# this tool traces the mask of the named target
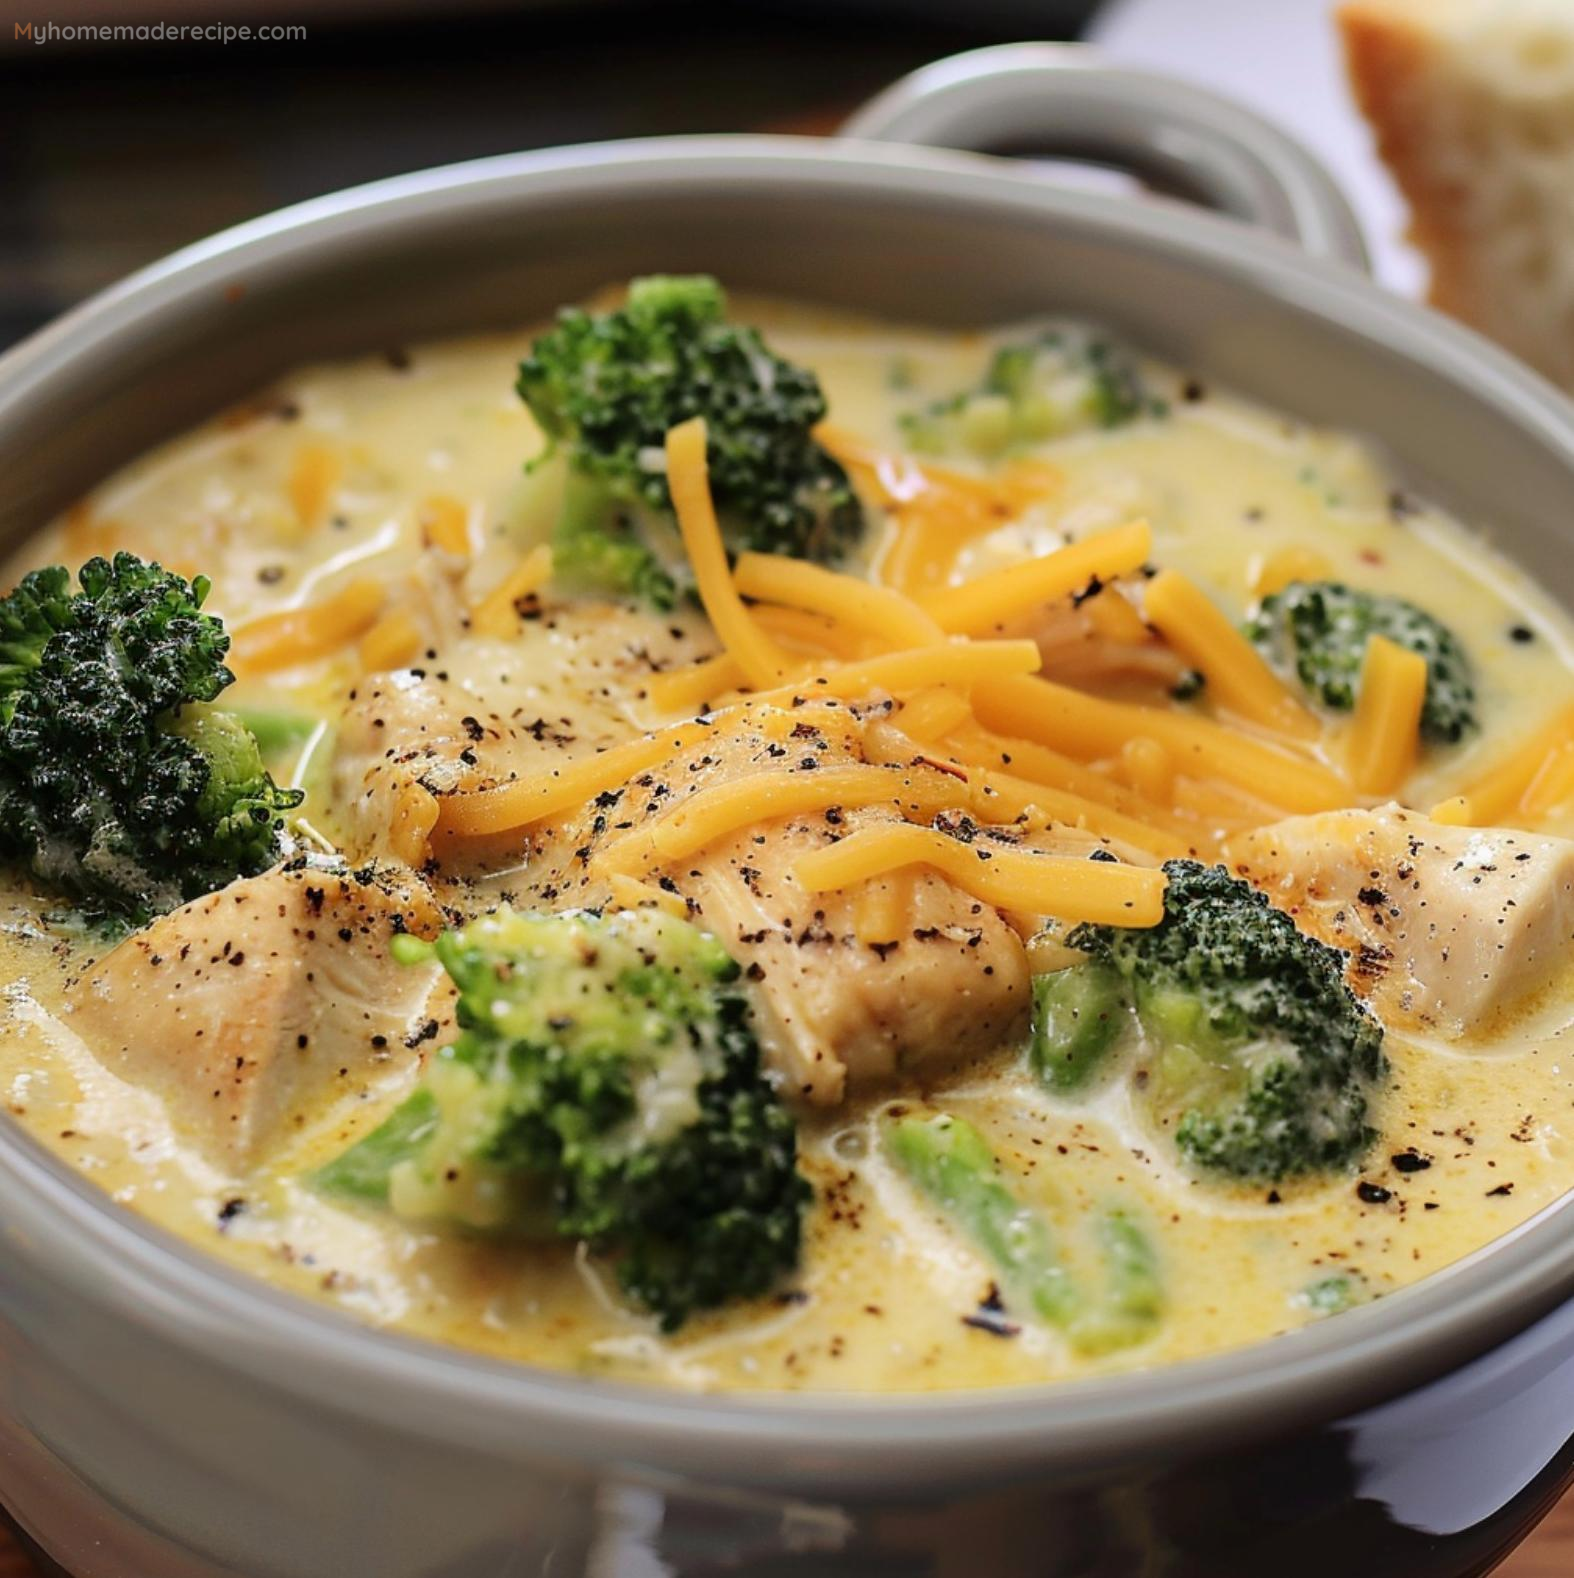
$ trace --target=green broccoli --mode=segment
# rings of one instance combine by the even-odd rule
[[[271,759],[300,751],[324,725],[321,720],[311,715],[282,709],[250,707],[238,707],[233,710],[235,716],[255,738],[265,759]]]
[[[1381,1028],[1344,984],[1341,953],[1303,934],[1259,893],[1221,868],[1179,859],[1168,863],[1164,919],[1152,929],[1081,925],[1066,940],[1091,958],[1071,971],[1099,971],[1100,992],[1112,973],[1124,983],[1127,1005],[1142,1033],[1141,1100],[1189,1161],[1202,1169],[1237,1179],[1271,1181],[1342,1168],[1360,1158],[1375,1136],[1366,1119],[1373,1088],[1385,1071]],[[1037,1056],[1040,1066],[1057,1067],[1051,1048]],[[1068,1033],[1085,1038],[1088,1031],[1074,1023]]]
[[[1455,743],[1478,726],[1471,660],[1458,637],[1436,618],[1406,600],[1355,589],[1333,582],[1296,582],[1264,600],[1248,624],[1248,634],[1283,671],[1293,670],[1307,690],[1333,710],[1354,708],[1368,639],[1378,634],[1424,657],[1429,668],[1420,726],[1423,737],[1437,743]]]
[[[986,458],[1023,446],[1090,429],[1119,427],[1145,414],[1161,415],[1166,407],[1149,393],[1136,360],[1109,338],[1074,324],[1046,327],[1030,339],[997,349],[977,387],[935,402],[901,419],[908,442],[919,451],[940,452],[959,447]]]
[[[459,1035],[435,1055],[415,1093],[379,1128],[319,1172],[318,1187],[351,1200],[384,1203],[400,1217],[476,1231],[579,1240],[612,1257],[623,1289],[672,1331],[696,1310],[764,1293],[796,1264],[808,1187],[796,1168],[796,1126],[763,1074],[736,965],[713,939],[687,923],[654,912],[534,914],[502,908],[428,943],[401,937],[395,951],[403,961],[437,958],[459,988]]]
[[[625,307],[599,316],[569,307],[520,365],[517,389],[553,446],[566,445],[571,477],[555,538],[556,570],[599,589],[634,595],[670,607],[676,589],[649,542],[650,531],[672,519],[672,504],[664,469],[663,442],[668,429],[698,414],[707,420],[709,480],[728,546],[830,562],[848,549],[863,531],[862,511],[842,467],[813,439],[812,429],[826,414],[826,402],[816,376],[770,352],[757,330],[727,322],[725,294],[713,278],[657,276],[633,281]]]
[[[266,771],[256,740],[235,716],[210,705],[234,678],[224,661],[230,641],[219,618],[200,612],[210,586],[203,577],[192,583],[126,553],[84,564],[75,593],[64,567],[33,571],[0,602],[0,860],[27,869],[42,887],[71,898],[91,917],[138,922],[272,864],[279,857],[282,814],[300,803],[301,792],[279,788]]]
[[[1033,982],[1033,1010],[1029,1060],[1045,1087],[1062,1093],[1080,1090],[1093,1080],[1105,1064],[1130,1020],[1123,978],[1112,967],[1089,964],[1037,975]]]
[[[1293,1295],[1290,1300],[1292,1307],[1305,1309],[1318,1317],[1341,1313],[1366,1301],[1373,1295],[1359,1272],[1328,1275],[1313,1281]]]
[[[1124,1209],[1099,1211],[1092,1225],[1104,1271],[1103,1286],[1090,1291],[1075,1280],[1057,1252],[1047,1220],[1002,1181],[1000,1164],[981,1133],[963,1119],[944,1112],[928,1118],[899,1114],[886,1119],[881,1130],[885,1151],[908,1181],[955,1226],[999,1277],[1008,1305],[1019,1304],[1048,1324],[1063,1330],[1071,1344],[1081,1352],[1102,1353],[1142,1342],[1152,1335],[1164,1303],[1157,1257],[1149,1238]]]

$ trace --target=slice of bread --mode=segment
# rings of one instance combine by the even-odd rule
[[[1432,302],[1492,336],[1565,387],[1574,390],[1574,0],[1347,0],[1338,13],[1354,93],[1413,212],[1412,238],[1432,264]]]

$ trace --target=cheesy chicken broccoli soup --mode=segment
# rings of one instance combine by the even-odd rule
[[[1565,1039],[1574,975],[1574,701],[1569,620],[1483,539],[1396,487],[1363,443],[1264,411],[1078,323],[1048,320],[960,336],[739,299],[704,278],[649,278],[541,328],[310,369],[122,471],[26,546],[0,607],[0,841],[6,1005],[0,1074],[15,1119],[125,1205],[239,1267],[379,1324],[538,1364],[691,1387],[913,1390],[1028,1382],[1175,1360],[1261,1339],[1384,1296],[1517,1226],[1574,1182],[1574,1072]]]

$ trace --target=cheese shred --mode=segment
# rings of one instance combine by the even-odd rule
[[[1009,565],[957,586],[922,595],[919,603],[949,633],[978,634],[1002,628],[1046,604],[1082,590],[1095,580],[1102,582],[1133,573],[1143,565],[1152,549],[1151,531],[1146,521],[1136,521],[1092,536],[1025,563]]]
[[[974,710],[985,726],[1066,752],[1087,761],[1116,757],[1127,740],[1135,736],[1154,738],[1173,753],[1178,771],[1192,778],[1219,779],[1281,810],[1306,813],[1338,809],[1350,804],[1350,785],[1309,755],[1292,752],[1234,732],[1213,721],[1179,711],[1106,700],[1039,678],[1011,677],[976,686],[973,695]]]
[[[928,817],[945,810],[965,808],[968,797],[967,784],[938,771],[905,771],[891,766],[851,765],[808,772],[759,772],[699,790],[651,824],[626,834],[597,855],[595,865],[600,872],[621,871],[634,875],[652,866],[681,860],[741,829],[782,818],[884,805],[907,817]]]
[[[331,655],[361,637],[377,619],[385,600],[384,586],[368,577],[349,582],[341,590],[320,601],[264,615],[234,630],[229,654],[231,666],[239,673],[258,674],[289,668]]]
[[[895,823],[857,830],[839,842],[801,856],[793,868],[794,879],[809,892],[844,890],[903,867],[924,866],[938,871],[981,902],[1030,915],[1052,915],[1065,921],[1151,927],[1162,919],[1166,878],[1160,869],[1040,853],[979,839],[967,844],[934,828]]]
[[[734,572],[734,582],[741,596],[816,613],[851,628],[877,636],[890,648],[905,648],[943,641],[945,634],[933,618],[911,600],[891,588],[780,555],[745,553],[739,557]]]
[[[711,494],[706,465],[707,428],[703,418],[696,417],[671,429],[666,436],[667,479],[683,543],[702,603],[725,648],[736,658],[750,682],[757,686],[779,684],[798,668],[755,623],[733,584]]]
[[[1222,611],[1190,578],[1174,570],[1165,570],[1148,583],[1143,597],[1146,615],[1174,650],[1205,677],[1208,695],[1217,706],[1260,726],[1308,740],[1319,732],[1319,725]]]
[[[1519,811],[1526,795],[1550,759],[1564,745],[1574,741],[1574,704],[1565,706],[1489,771],[1449,800],[1444,818],[1468,825],[1492,825]]]
[[[471,613],[471,629],[477,634],[498,639],[506,639],[516,634],[523,605],[543,589],[551,578],[553,564],[551,547],[541,543],[531,550],[519,564],[481,599]]]
[[[1362,795],[1391,796],[1413,769],[1419,749],[1419,728],[1429,671],[1425,657],[1378,634],[1369,638],[1363,660],[1356,707],[1348,740],[1348,765],[1353,784]]]

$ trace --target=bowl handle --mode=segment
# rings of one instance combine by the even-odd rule
[[[985,48],[943,59],[902,78],[863,106],[840,129],[844,136],[991,152],[1019,149],[1111,165],[1138,175],[1159,188],[1268,229],[1319,257],[1370,272],[1370,261],[1357,218],[1327,172],[1302,146],[1268,121],[1228,99],[1178,79],[1110,64],[1085,46],[1026,43]]]

